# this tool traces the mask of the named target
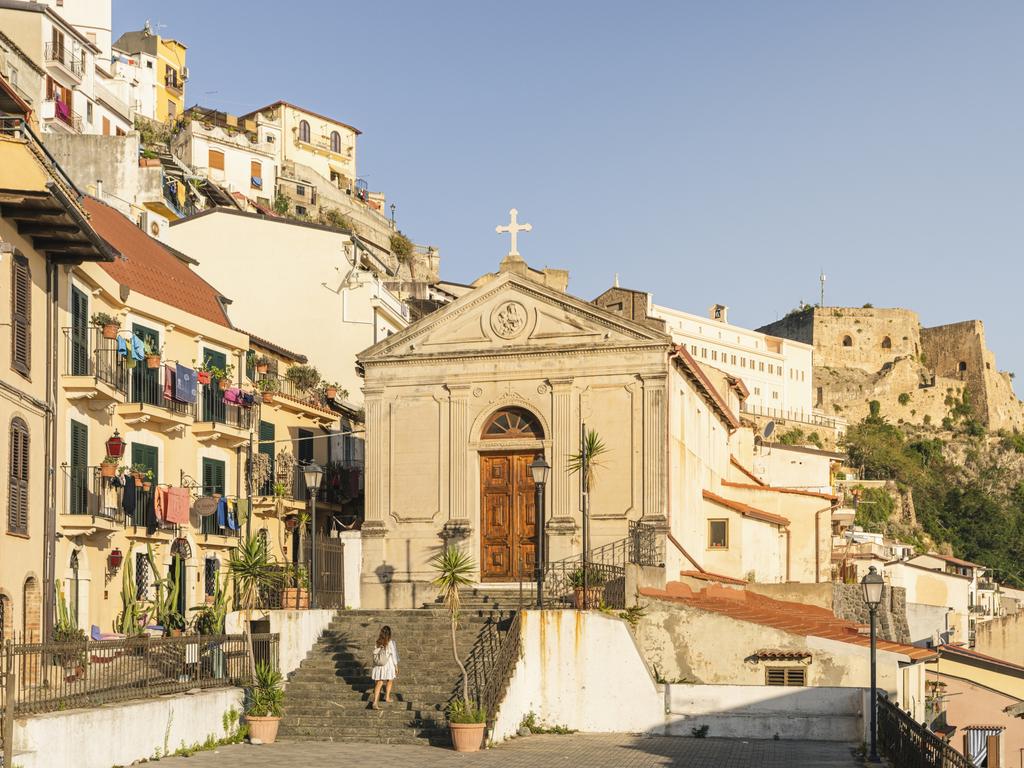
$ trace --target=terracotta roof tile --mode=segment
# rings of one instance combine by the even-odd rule
[[[94,198],[86,196],[84,200],[84,207],[96,232],[122,254],[123,258],[100,265],[109,275],[120,283],[141,294],[222,326],[231,327],[218,291],[158,241],[151,237],[116,210]]]
[[[777,492],[825,499],[833,501],[837,501],[839,497],[835,495],[799,489],[748,484],[725,480],[722,480],[722,485],[730,487],[745,488],[753,490]]]
[[[743,580],[707,571],[685,570],[680,573],[681,576],[699,579],[707,581],[739,585],[745,585],[747,582]]]
[[[863,626],[837,617],[827,608],[777,600],[745,590],[712,585],[698,592],[679,582],[669,582],[664,590],[643,588],[639,591],[643,596],[687,605],[694,608],[724,615],[737,620],[771,627],[794,634],[824,638],[865,647],[870,647],[870,639],[860,632]],[[936,654],[930,650],[888,641],[878,641],[878,648],[907,656],[916,661],[935,658]]]
[[[759,486],[766,486],[766,484],[755,475],[740,462],[735,455],[730,455],[730,463],[753,482]]]
[[[676,345],[670,356],[679,360],[686,371],[696,382],[699,388],[703,390],[723,421],[727,423],[733,431],[742,426],[740,421],[732,411],[723,397],[707,376],[701,367],[683,345]]]
[[[1024,673],[1024,667],[1008,661],[995,657],[980,653],[962,646],[957,646],[945,644],[938,647],[939,655],[946,654],[956,655],[958,654],[997,664]]]
[[[702,492],[703,498],[734,510],[744,516],[782,526],[787,526],[791,523],[788,518],[755,508],[746,504],[726,498],[705,489]]]

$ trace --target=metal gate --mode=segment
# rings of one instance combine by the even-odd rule
[[[315,587],[315,595],[316,607],[322,609],[340,609],[345,607],[344,582],[344,542],[340,539],[319,535],[315,537],[310,536],[305,538],[304,559],[310,577],[311,587]],[[313,554],[314,538],[316,547],[315,558],[315,569]]]
[[[10,639],[0,646],[0,768],[13,768],[13,732],[15,681],[12,649]]]

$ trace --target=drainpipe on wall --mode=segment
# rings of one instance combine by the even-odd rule
[[[787,583],[791,580],[791,531],[788,525],[785,529],[786,543],[786,561],[785,574]]]
[[[46,400],[44,439],[45,466],[44,505],[43,560],[41,638],[44,643],[50,641],[54,622],[55,582],[55,553],[57,537],[56,524],[56,494],[57,476],[55,467],[57,454],[56,404],[57,377],[58,333],[59,290],[57,265],[47,261],[47,285],[48,307],[46,328],[47,340],[46,368],[45,372]]]

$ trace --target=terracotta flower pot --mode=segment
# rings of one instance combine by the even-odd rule
[[[485,727],[485,723],[450,723],[450,731],[453,748],[458,752],[474,752],[479,751],[482,744],[484,731]]]
[[[297,527],[298,523],[298,518],[295,516],[291,516],[284,519],[286,530],[291,531]]]
[[[229,387],[231,382],[227,379],[218,379],[218,385],[221,391],[226,391]]]
[[[246,715],[245,720],[249,727],[249,734],[250,740],[257,740],[265,744],[270,744],[275,742],[279,726],[280,717],[259,717]]]
[[[160,368],[161,357],[158,355],[147,355],[146,358],[146,362],[147,368],[152,369]]]
[[[338,391],[336,387],[328,387],[325,389],[325,393],[328,400],[334,400],[336,396]]]
[[[207,371],[197,371],[197,380],[199,384],[206,385],[210,384],[211,380],[211,374]]]
[[[141,487],[143,483],[142,477],[140,473],[133,472],[132,475],[136,487]]]
[[[256,372],[260,374],[265,374],[268,372],[269,366],[268,364],[256,364]]]
[[[263,404],[272,404],[274,401],[274,394],[269,392],[265,392],[261,394]]]
[[[114,463],[102,463],[100,469],[101,467],[101,476],[105,478],[112,478],[116,476],[117,466],[116,462]]]
[[[309,591],[303,588],[293,588],[282,588],[281,597],[282,609],[297,609],[304,610],[309,608]]]
[[[595,608],[599,607],[604,596],[604,591],[603,587],[588,587],[587,591],[588,593],[588,608]],[[583,594],[583,588],[578,587],[574,589],[574,600],[576,609],[583,609],[584,605]]]
[[[102,335],[104,339],[113,340],[117,338],[118,325],[114,323],[110,323],[102,325]]]

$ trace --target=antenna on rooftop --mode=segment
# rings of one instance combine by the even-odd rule
[[[619,273],[616,272],[614,276],[614,287],[618,288],[619,287]]]
[[[824,307],[825,305],[825,290],[826,276],[822,269],[819,276],[820,288],[820,302],[819,306]]]

